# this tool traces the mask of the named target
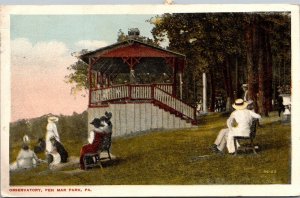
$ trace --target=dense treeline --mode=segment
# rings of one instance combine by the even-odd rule
[[[208,92],[210,97],[210,110],[214,112],[215,98],[218,96],[222,96],[231,100],[242,96],[241,85],[248,82],[249,88],[249,96],[255,103],[255,110],[267,116],[268,112],[272,110],[272,99],[275,99],[277,95],[277,86],[286,84],[290,84],[290,77],[291,73],[290,68],[291,57],[290,55],[291,39],[290,30],[291,28],[290,13],[193,13],[181,14],[164,14],[148,21],[155,24],[152,33],[156,42],[161,42],[167,39],[169,43],[168,49],[180,52],[186,55],[187,59],[187,66],[184,77],[184,85],[185,87],[184,98],[192,104],[199,100],[202,96],[199,88],[201,87],[201,76],[203,72],[207,73],[209,88]]]
[[[34,144],[37,142],[38,138],[41,138],[45,139],[46,130],[47,122],[48,115],[45,115],[38,118],[29,119],[25,119],[19,120],[10,124],[10,142],[12,142],[15,144],[10,144],[10,146],[17,146],[19,147],[22,143],[22,139],[25,134],[28,135],[31,140],[31,143]],[[73,143],[78,143],[82,144],[81,140],[82,141],[86,139],[87,133],[87,113],[86,111],[80,114],[74,113],[70,116],[61,115],[57,116],[59,119],[57,126],[62,143],[66,141]]]

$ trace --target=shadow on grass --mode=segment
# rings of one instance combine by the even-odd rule
[[[116,159],[106,160],[101,162],[103,168],[107,167],[111,167],[120,165],[121,164],[126,163],[126,159],[124,158],[114,158]]]
[[[267,143],[265,142],[257,146],[259,146],[259,152],[262,152],[270,150],[279,149],[286,147],[286,145],[279,141],[275,141],[277,142],[269,142]]]
[[[198,125],[203,125],[211,123],[211,121],[217,119],[221,119],[228,118],[230,116],[230,112],[223,112],[219,113],[211,113],[203,115],[197,117],[197,121]]]

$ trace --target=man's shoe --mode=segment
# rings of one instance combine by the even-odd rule
[[[214,144],[209,148],[213,151],[214,151],[218,150],[217,146],[218,145]]]
[[[223,154],[223,152],[219,150],[216,144],[213,144],[211,147],[212,152],[219,154]]]
[[[223,151],[222,151],[218,149],[216,149],[218,150],[214,152],[217,154],[222,155],[224,154]]]

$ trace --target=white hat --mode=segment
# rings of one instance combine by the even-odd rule
[[[29,135],[24,135],[23,138],[23,142],[26,143],[26,144],[30,142],[30,140],[28,136]]]
[[[58,117],[53,116],[49,116],[51,117],[48,117],[48,122],[57,122],[59,120]]]
[[[247,108],[248,104],[248,103],[243,101],[243,99],[236,99],[234,105],[233,103],[232,107],[237,110],[242,110]]]

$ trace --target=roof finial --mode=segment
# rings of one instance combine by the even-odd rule
[[[130,28],[128,31],[128,35],[130,39],[136,39],[140,36],[140,32],[138,28]]]
[[[164,0],[164,4],[166,5],[170,5],[174,3],[173,0]]]

